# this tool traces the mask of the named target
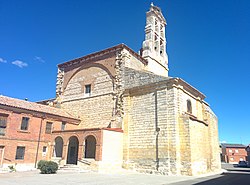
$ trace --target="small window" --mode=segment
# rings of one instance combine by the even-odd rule
[[[46,153],[47,151],[47,147],[45,146],[43,146],[43,153]]]
[[[54,123],[50,122],[47,122],[46,124],[46,128],[45,133],[47,134],[51,134],[52,130],[52,124]]]
[[[7,119],[8,115],[2,114],[0,114],[0,136],[5,136],[6,129],[7,125]]]
[[[27,117],[23,117],[22,120],[21,126],[21,130],[28,130],[29,122],[29,118]]]
[[[18,160],[23,160],[24,159],[25,151],[25,147],[21,146],[17,146],[15,159]]]
[[[238,148],[237,150],[236,148],[235,153],[239,153]]]
[[[229,153],[232,153],[232,151],[233,150],[229,149]]]
[[[47,150],[47,146],[43,146],[42,156],[46,156]]]
[[[232,157],[229,159],[232,161],[234,161],[234,158]]]
[[[64,131],[66,126],[66,122],[63,121],[61,126],[61,130]]]
[[[90,94],[91,92],[91,85],[89,84],[90,85],[85,85],[85,94]]]
[[[190,100],[187,100],[187,112],[191,114],[192,114],[192,105]]]

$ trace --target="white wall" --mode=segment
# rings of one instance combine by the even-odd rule
[[[119,132],[104,130],[103,131],[103,140],[102,157],[102,161],[105,162],[116,162],[121,163],[123,158],[122,151],[123,153],[123,133]]]

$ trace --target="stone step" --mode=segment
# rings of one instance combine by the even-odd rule
[[[75,165],[65,165],[60,168],[79,168],[79,166]]]
[[[77,165],[71,164],[67,164],[65,165],[61,167],[60,167],[59,171],[62,172],[87,172],[91,171],[91,170],[84,168],[81,167]]]

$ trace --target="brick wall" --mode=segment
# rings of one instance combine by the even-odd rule
[[[248,160],[247,159],[247,150],[246,152],[245,148],[225,148],[226,158],[226,162],[234,164],[238,163],[238,162],[243,160],[244,161]]]
[[[22,170],[29,168],[35,168],[35,163],[42,159],[46,160],[50,159],[52,152],[51,147],[52,133],[45,133],[46,127],[46,122],[52,122],[53,124],[52,130],[61,130],[61,126],[62,122],[61,121],[57,121],[52,118],[47,117],[43,118],[35,116],[32,112],[28,113],[24,113],[11,111],[7,111],[7,109],[0,109],[0,113],[8,114],[7,124],[6,131],[4,136],[0,136],[0,146],[4,147],[3,161],[1,161],[2,166],[6,167],[9,165],[14,165],[17,169]],[[25,152],[24,159],[15,159],[17,146],[25,147]],[[21,130],[22,117],[28,117],[29,119],[28,130]],[[71,129],[76,127],[76,125],[70,124],[66,124],[66,128]],[[43,147],[47,147],[46,153],[43,153]],[[40,133],[40,139],[38,138]]]

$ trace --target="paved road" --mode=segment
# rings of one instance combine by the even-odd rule
[[[209,176],[200,178],[187,176],[170,176],[156,175],[144,174],[132,172],[124,171],[124,173],[114,174],[87,173],[71,172],[58,172],[58,174],[39,174],[39,171],[22,172],[8,173],[4,174],[0,174],[0,185],[165,185],[169,184],[178,185],[250,185],[250,168],[235,168],[232,164],[226,167],[228,171],[225,174]]]
[[[200,178],[189,180],[182,182],[173,183],[173,185],[250,185],[250,168],[239,168],[229,164],[222,164],[222,167],[228,171],[220,175],[208,176],[209,177]]]

